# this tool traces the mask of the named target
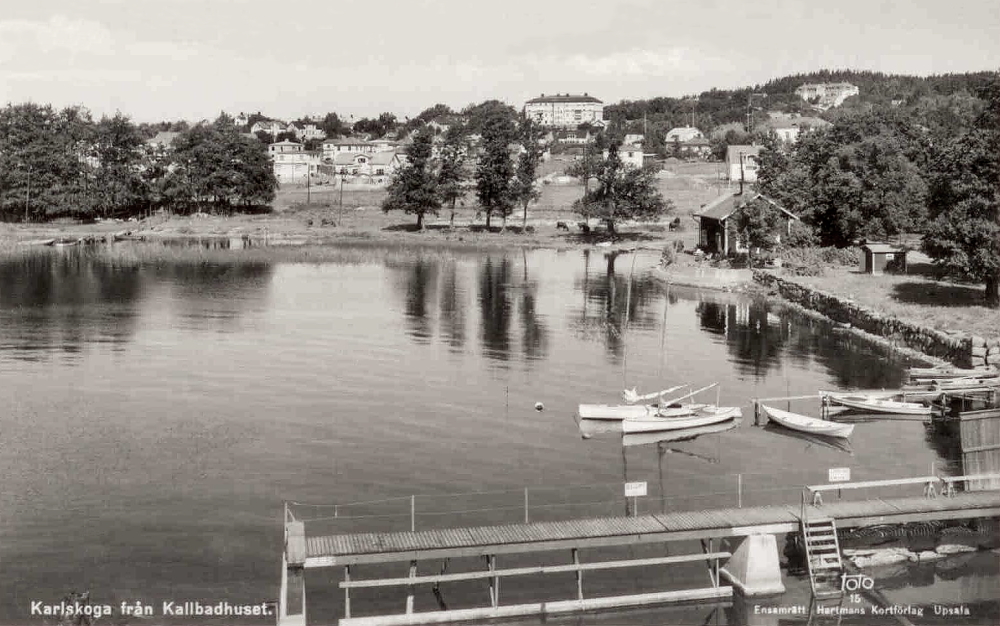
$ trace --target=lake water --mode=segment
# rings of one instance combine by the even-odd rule
[[[69,592],[87,590],[100,603],[184,601],[255,603],[278,597],[283,501],[321,532],[409,529],[413,494],[416,528],[524,521],[526,487],[531,520],[626,514],[622,481],[648,481],[649,495],[637,501],[638,513],[774,503],[798,504],[802,485],[826,482],[828,467],[849,467],[856,481],[962,471],[954,441],[917,421],[859,422],[847,451],[753,426],[751,398],[815,393],[820,388],[897,387],[908,362],[825,325],[765,303],[754,305],[736,296],[667,286],[649,274],[656,255],[607,257],[600,251],[444,252],[423,249],[350,247],[324,263],[266,263],[231,251],[231,261],[196,263],[129,254],[125,243],[114,247],[38,252],[0,262],[0,476],[0,622],[46,623],[29,615],[30,602],[58,603]],[[578,402],[616,403],[624,386],[649,391],[683,383],[701,386],[718,381],[705,399],[744,408],[739,427],[686,441],[644,442],[624,446],[620,434],[582,432],[574,416]],[[986,553],[947,575],[898,573],[886,595],[908,602],[953,602],[964,593],[984,607],[971,623],[993,623],[998,615],[996,554]],[[690,607],[574,618],[572,623],[743,623],[747,611]],[[340,611],[339,570],[324,570],[309,576],[310,623],[333,623]],[[487,601],[485,589],[449,591],[454,605]],[[808,597],[808,581],[788,575],[789,597]],[[434,598],[417,597],[418,610],[434,608]],[[159,618],[141,623],[190,623],[191,619]],[[818,401],[791,405],[815,415]],[[623,576],[617,582],[641,588],[642,581]],[[516,597],[517,582],[503,588]]]

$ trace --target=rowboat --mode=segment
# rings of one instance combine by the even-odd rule
[[[830,448],[853,456],[853,450],[849,438],[813,434],[795,430],[785,427],[776,422],[770,422],[762,429],[766,432],[792,439],[798,440],[807,444]]]
[[[740,407],[727,407],[705,406],[686,416],[668,417],[651,417],[627,418],[622,421],[622,433],[635,433],[674,430],[703,426],[720,422],[737,417],[741,417],[742,413]]]
[[[940,380],[957,378],[996,377],[1000,374],[995,368],[965,368],[943,367],[933,367],[931,368],[910,368],[908,372],[910,379],[915,381],[920,380]]]
[[[708,405],[702,404],[675,404],[665,407],[661,407],[657,405],[616,405],[582,404],[577,408],[580,419],[599,420],[617,420],[651,418],[655,417],[668,418],[689,415],[695,410]]]
[[[67,247],[74,246],[79,244],[83,241],[82,238],[64,238],[62,239],[56,239],[50,244],[54,247]]]
[[[869,395],[846,393],[836,393],[820,391],[820,395],[828,398],[831,402],[866,412],[873,413],[916,415],[929,415],[933,412],[931,407],[920,403],[900,401]]]
[[[742,423],[742,419],[737,417],[717,423],[673,430],[644,432],[623,434],[622,439],[623,446],[628,447],[668,442],[681,442],[691,440],[703,435],[725,432],[736,428]]]
[[[824,435],[834,437],[849,437],[854,428],[854,424],[846,424],[823,420],[775,408],[760,404],[759,407],[767,414],[769,418],[786,427],[795,430],[817,435]]]

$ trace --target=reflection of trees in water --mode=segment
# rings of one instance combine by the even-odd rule
[[[480,267],[478,296],[481,316],[481,338],[485,354],[490,357],[506,361],[510,356],[510,345],[509,332],[511,317],[511,262],[505,257],[498,262],[494,261],[491,257],[487,257]]]
[[[585,336],[599,335],[605,343],[605,347],[613,362],[618,362],[624,355],[626,325],[625,321],[627,312],[628,326],[643,328],[654,328],[659,322],[657,312],[650,307],[659,297],[662,291],[661,283],[648,276],[633,276],[630,285],[631,263],[623,268],[616,268],[617,253],[605,254],[605,272],[599,276],[590,276],[590,252],[585,250],[586,269],[583,278],[576,281],[575,288],[584,295],[582,309],[571,321],[571,326]]]
[[[426,259],[418,259],[412,264],[406,284],[405,316],[408,327],[408,334],[421,343],[428,343],[433,336],[429,311],[429,300],[433,297],[437,279],[437,262]]]
[[[240,317],[247,311],[264,306],[272,275],[272,267],[267,262],[236,261],[204,263],[186,262],[160,263],[148,267],[143,264],[142,272],[151,276],[157,281],[171,283],[171,294],[175,299],[178,313],[197,328],[208,327],[219,330],[234,328]]]
[[[707,332],[725,337],[727,349],[732,356],[738,372],[761,378],[765,376],[770,368],[779,366],[782,348],[787,338],[786,325],[769,313],[765,306],[752,306],[748,303],[722,303],[706,300],[698,303],[697,311],[701,328]]]
[[[541,321],[537,306],[538,281],[530,279],[525,255],[523,272],[515,272],[515,262],[507,257],[497,258],[488,256],[481,260],[477,269],[477,298],[480,314],[480,338],[484,353],[489,358],[508,361],[516,348],[511,337],[515,320],[520,327],[522,352],[529,361],[544,358],[548,349],[548,330]],[[429,342],[434,335],[434,303],[437,302],[439,321],[438,335],[452,350],[461,351],[466,340],[466,308],[468,302],[464,295],[458,261],[429,257],[385,265],[391,269],[397,269],[402,278],[396,285],[404,294],[407,334],[420,343]]]
[[[0,312],[3,316],[3,348],[27,352],[14,355],[19,358],[36,359],[40,351],[79,352],[86,342],[109,341],[115,344],[124,343],[134,334],[136,326],[136,303],[141,299],[143,279],[135,269],[116,269],[86,249],[33,252],[20,257],[0,261]]]
[[[850,334],[834,330],[831,325],[801,318],[786,310],[771,311],[765,303],[724,303],[704,299],[697,306],[700,327],[706,332],[725,337],[727,348],[741,373],[764,377],[771,368],[779,367],[782,359],[787,358],[799,363],[815,360],[825,366],[841,388],[898,388],[902,383],[904,359],[874,346]]]
[[[538,282],[529,278],[526,250],[522,250],[522,256],[523,274],[519,304],[520,320],[522,332],[522,350],[527,358],[537,360],[545,357],[548,352],[548,333],[547,329],[540,319],[537,310],[537,298]]]
[[[459,296],[460,288],[457,265],[456,261],[450,260],[443,274],[440,294],[441,336],[447,341],[450,348],[454,350],[461,350],[465,341],[465,312]]]

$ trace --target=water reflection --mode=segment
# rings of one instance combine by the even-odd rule
[[[511,262],[505,257],[497,261],[488,256],[480,266],[478,283],[479,287],[478,298],[480,308],[481,324],[480,335],[485,355],[491,358],[506,361],[510,358],[510,348],[509,331],[511,319],[512,300],[511,295]]]
[[[463,291],[458,274],[458,263],[454,260],[449,260],[443,273],[439,304],[441,319],[440,335],[447,341],[449,347],[454,351],[459,351],[463,348],[465,341],[465,312],[459,294]]]
[[[52,351],[70,355],[78,353],[89,343],[109,343],[118,348],[131,338],[137,327],[135,305],[143,296],[142,278],[134,268],[114,269],[90,254],[61,250],[56,253],[32,253],[21,257],[0,261],[0,314],[3,320],[3,337],[0,348],[6,354],[20,360],[37,360]]]
[[[547,357],[550,331],[544,322],[538,303],[539,279],[533,276],[526,253],[522,253],[520,263],[507,255],[479,257],[473,264],[462,259],[427,257],[399,263],[387,261],[386,265],[396,277],[395,287],[403,295],[405,333],[417,343],[428,344],[437,336],[454,352],[463,351],[467,338],[467,309],[472,305],[469,298],[474,298],[478,315],[479,337],[483,355],[494,361],[507,362],[519,354],[528,362]],[[475,292],[471,295],[465,288],[466,280],[474,280]],[[439,327],[435,333],[435,316]]]
[[[648,275],[634,276],[632,263],[616,271],[616,261],[620,255],[616,253],[604,254],[604,272],[593,277],[590,267],[595,262],[589,250],[584,250],[585,268],[583,278],[576,281],[575,288],[583,294],[583,305],[572,321],[573,328],[584,337],[600,337],[604,342],[606,350],[613,363],[619,363],[625,354],[626,317],[628,325],[643,329],[654,328],[658,322],[656,313],[651,307],[660,295],[662,290],[661,283]],[[636,257],[631,257],[634,264]]]
[[[420,343],[429,343],[433,335],[430,321],[429,306],[429,301],[433,298],[437,280],[437,263],[426,259],[418,259],[412,266],[408,274],[406,285],[405,310],[408,333]]]
[[[722,303],[714,301],[700,301],[697,308],[701,328],[712,334],[720,335],[725,338],[727,348],[739,373],[753,376],[759,379],[764,378],[769,370],[780,366],[782,349],[788,337],[787,326],[780,318],[761,305],[752,306],[748,303]]]
[[[49,353],[76,354],[89,344],[111,343],[117,350],[132,339],[138,327],[138,317],[143,301],[161,297],[162,287],[168,286],[178,314],[195,325],[228,330],[247,308],[263,305],[271,276],[269,264],[243,262],[223,263],[160,262],[138,258],[119,257],[107,258],[101,249],[79,247],[70,250],[34,251],[0,261],[0,313],[3,319],[3,339],[0,347],[11,357],[24,360],[36,360]]]

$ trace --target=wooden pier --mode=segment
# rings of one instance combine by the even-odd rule
[[[806,487],[802,502],[787,505],[714,509],[632,517],[607,518],[402,532],[306,536],[304,522],[295,520],[287,510],[278,625],[299,626],[306,623],[305,569],[343,567],[344,618],[339,621],[342,626],[438,623],[452,621],[534,615],[731,597],[733,587],[721,585],[721,576],[744,588],[732,573],[720,568],[720,561],[756,558],[713,549],[715,539],[739,539],[800,531],[804,519],[835,518],[837,529],[936,520],[955,520],[1000,516],[1000,490],[955,493],[951,486],[963,478],[920,477],[895,481],[902,485],[924,485],[923,495],[836,502],[815,505],[805,496],[830,489],[859,489],[890,484],[893,480]],[[584,598],[583,575],[588,571],[660,565],[664,566],[701,561],[707,566],[711,587],[674,590],[624,596]],[[500,603],[500,581],[504,577],[574,572],[577,580],[577,597],[555,602],[509,605]],[[485,580],[488,585],[489,606],[468,609],[413,612],[414,587],[469,580]],[[597,562],[581,562],[581,550],[614,546],[671,542],[700,539],[702,552],[665,557]],[[407,595],[400,614],[351,618],[351,590],[362,588],[405,588]],[[485,567],[482,571],[417,576],[417,562],[466,557],[484,558]],[[550,565],[504,569],[497,568],[497,555],[552,552],[564,551],[565,558]],[[352,578],[352,565],[400,562],[400,577],[364,579]],[[937,479],[942,488],[926,489]]]

